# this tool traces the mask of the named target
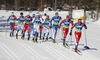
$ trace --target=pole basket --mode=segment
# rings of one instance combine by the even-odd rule
[[[84,46],[85,49],[91,49],[87,46]]]
[[[49,39],[52,39],[52,37],[49,37]]]

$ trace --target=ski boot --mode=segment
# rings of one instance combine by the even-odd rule
[[[30,40],[30,34],[28,34],[28,40]]]
[[[16,39],[18,39],[18,33],[16,33]]]
[[[38,40],[41,40],[41,36],[39,37],[40,39]]]
[[[67,47],[65,45],[65,40],[63,40],[63,47]]]
[[[77,52],[77,47],[75,47],[75,52]]]
[[[64,44],[63,47],[66,47]]]
[[[47,42],[48,40],[48,35],[46,38]]]
[[[40,39],[38,40],[41,40],[41,32],[40,35]]]
[[[56,43],[55,39],[53,39],[53,43]]]
[[[44,36],[42,40],[44,41]]]
[[[66,47],[65,44],[65,38],[63,41],[63,46]]]
[[[38,40],[37,42],[38,38],[39,37],[36,37],[36,41],[38,44]]]
[[[10,32],[10,37],[12,37],[12,34]]]
[[[22,38],[23,41],[24,39],[25,33],[24,33],[21,38]]]
[[[34,38],[34,36],[32,41],[35,43]]]
[[[12,31],[12,37],[14,37],[14,33]]]

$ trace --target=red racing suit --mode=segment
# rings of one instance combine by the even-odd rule
[[[64,37],[66,37],[68,33],[70,24],[74,25],[73,24],[72,22],[69,18],[66,22],[66,19],[65,19],[61,21],[60,24],[60,26],[63,22],[63,26],[62,30],[63,28],[63,33]]]
[[[30,31],[30,22],[32,21],[32,17],[29,16],[28,18],[26,15],[25,19],[24,30],[25,33],[27,28],[28,30],[28,34]]]
[[[77,23],[75,23],[72,27],[73,30],[74,26],[76,31],[75,32],[76,43],[78,43],[80,41],[81,35],[83,33],[81,33],[83,26],[86,30],[87,28],[87,26],[83,23],[80,24],[80,25]]]

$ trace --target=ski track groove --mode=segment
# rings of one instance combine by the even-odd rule
[[[43,59],[38,53],[33,50],[35,49],[33,49],[28,46],[24,44],[21,44],[17,43],[20,45],[26,49],[34,56],[39,60],[42,60]],[[34,54],[35,52],[35,56]],[[23,46],[23,45],[24,45],[25,46]],[[34,53],[33,54],[33,52],[34,52]],[[42,58],[39,58],[40,57]]]
[[[30,48],[29,47],[25,47],[25,46],[24,47],[22,43],[17,43],[17,44],[21,45],[22,47],[25,48],[27,51],[29,51],[32,55],[35,56],[38,60],[41,60],[41,59],[39,59],[36,55],[34,55],[34,53],[32,51],[33,51],[33,49],[30,50]],[[14,41],[12,41],[13,42],[16,43],[15,41],[16,39],[14,39]],[[37,54],[39,55],[38,53]],[[10,38],[8,37],[10,39]],[[24,44],[25,45],[25,44]],[[28,49],[29,48],[29,49]],[[36,52],[35,52],[36,53]]]
[[[46,46],[43,45],[43,47],[44,47],[53,53],[61,59],[57,59],[60,60],[66,60],[58,54],[54,53],[56,52]]]
[[[23,45],[23,43],[16,43],[18,44],[24,47],[24,49],[25,47],[24,46],[27,46],[25,44]],[[56,54],[57,56],[57,54],[50,49],[48,50]],[[57,60],[62,60],[64,58],[61,58]],[[30,49],[33,51],[33,49],[32,48],[28,48]],[[42,58],[38,53],[37,54]],[[38,60],[42,60],[44,59],[40,59]],[[27,47],[29,47],[28,44]],[[59,57],[61,57],[60,54]],[[46,48],[46,47],[45,46],[45,48]],[[47,47],[47,49],[48,49],[48,48]],[[32,53],[32,52],[31,51],[31,53]],[[33,54],[34,54],[35,53],[33,53]],[[55,57],[56,57],[56,56],[55,55]],[[22,45],[21,45],[21,44],[22,44]],[[27,48],[26,48],[26,49],[27,49]]]
[[[53,49],[52,47],[48,45],[49,47]],[[59,47],[64,49],[63,47],[59,46]],[[60,51],[58,51],[55,49],[58,53]],[[68,58],[66,59],[72,59],[70,58],[66,57]],[[57,45],[54,46],[58,47]],[[62,55],[65,57],[67,56]],[[66,47],[66,49],[67,49],[67,48]],[[68,50],[69,52],[69,49]],[[70,52],[71,52],[71,51],[70,50]]]
[[[91,60],[95,59],[85,53],[83,54],[82,52],[83,55],[81,56],[87,57],[89,57],[85,59]],[[58,47],[63,48],[61,46]],[[52,47],[51,46],[51,48],[52,48]],[[65,57],[66,57],[66,56],[65,55]]]
[[[63,57],[61,57],[62,54],[61,53],[59,53],[59,51],[56,50],[55,51],[52,51],[52,49],[54,50],[53,48],[50,47],[49,45],[50,48],[46,47],[44,44],[43,46],[45,46],[45,48],[47,48],[48,50],[54,53],[57,55],[55,52],[56,51],[57,53],[61,54],[61,55],[58,55],[60,58],[59,60],[63,59],[63,60],[66,60],[64,58],[66,58],[66,56],[63,55]],[[18,44],[20,45],[29,51],[30,51],[31,54],[34,55],[34,53],[32,52],[34,50],[31,48],[32,51],[29,50],[30,48],[29,49],[27,49],[29,46],[25,47],[25,46],[23,46],[23,44],[21,45],[21,43],[17,43]],[[86,54],[84,55],[84,58],[86,56],[86,57],[90,57],[90,58],[87,58],[88,60],[92,60],[90,58],[92,58]],[[71,60],[67,57],[68,60]],[[38,58],[37,56],[36,57]],[[38,59],[41,60],[41,59]],[[8,37],[10,39],[10,38]],[[14,41],[16,43],[16,42]],[[60,46],[62,48],[62,47]],[[63,57],[65,57],[63,58]],[[14,39],[14,38],[13,38]],[[52,44],[52,43],[51,43]],[[25,45],[25,44],[24,44]],[[50,49],[51,48],[51,49]]]
[[[49,46],[48,47],[59,54],[63,57],[68,60],[71,60],[69,58],[65,56],[61,53],[55,49]]]
[[[45,46],[45,48],[46,48],[57,55],[55,52],[56,52],[62,55],[61,55],[58,55],[61,58],[59,60],[60,60],[62,59],[65,60],[64,58],[65,58],[67,59],[70,60],[68,57],[66,58],[67,57],[58,52],[60,52],[52,48],[52,47],[49,46],[50,48],[46,47],[44,44],[43,46]],[[27,45],[24,44],[25,46],[24,46],[20,44],[20,45],[29,51],[30,51],[31,54],[34,55],[34,53],[33,52],[35,52],[35,54],[37,54],[39,56],[40,56],[37,52],[33,51],[33,49]],[[85,58],[89,60],[94,60],[95,59],[85,53],[84,53],[83,57],[85,57],[85,56],[89,58]],[[37,57],[37,56],[34,56],[40,60],[42,60]],[[12,52],[12,54],[14,54],[17,57],[16,55]],[[52,51],[52,49],[56,51]],[[14,40],[17,40],[13,38]],[[18,58],[18,60],[21,60]],[[10,39],[10,37],[8,37]],[[63,56],[61,57],[61,55]],[[19,43],[16,43],[19,44]],[[24,47],[27,46],[27,47]],[[29,49],[26,48],[29,48]],[[31,49],[31,50],[28,50]],[[62,47],[60,46],[60,47]],[[3,36],[4,37],[4,36]],[[25,40],[26,41],[26,40]],[[15,42],[15,41],[14,41]],[[50,48],[51,48],[51,49]],[[11,52],[11,51],[10,51]],[[33,51],[33,52],[32,52]],[[64,58],[63,58],[64,57]]]
[[[94,60],[96,59],[92,57],[94,56],[90,57],[92,56],[85,54],[87,53],[83,53],[84,55],[85,56],[89,58],[89,60]]]
[[[15,58],[17,58],[17,60],[22,60],[14,53],[7,46],[0,42],[0,43],[3,47],[5,47],[5,48],[3,48],[4,50],[7,52],[7,54],[9,54],[10,56],[13,60],[16,60]],[[10,54],[12,54],[12,56],[14,56],[15,58],[11,57],[11,55]],[[7,50],[11,53],[9,54],[7,51]],[[4,49],[6,48],[7,50]]]
[[[47,49],[52,52],[52,50],[51,50],[47,48]],[[45,47],[43,46],[45,45],[41,46],[45,48],[47,47]],[[59,60],[63,59],[61,58],[62,59],[57,59]],[[55,54],[57,55],[56,52]],[[55,52],[53,52],[53,53],[54,53]],[[55,55],[55,57],[56,57],[56,56]]]
[[[0,46],[9,56],[12,60],[15,60],[14,56],[13,58],[12,56],[4,47],[0,45]]]

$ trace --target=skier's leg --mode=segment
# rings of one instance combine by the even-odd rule
[[[21,34],[23,34],[23,30],[24,26],[22,23],[21,28],[21,32],[22,30]]]
[[[76,43],[75,48],[76,53],[77,51],[77,50],[80,38],[81,38],[81,32],[75,32]]]
[[[12,36],[14,36],[14,35],[15,23],[13,23],[12,28]]]
[[[13,28],[12,32],[14,32],[15,27],[15,23],[13,23]]]
[[[55,40],[57,32],[58,27],[53,27],[53,33],[54,31],[53,39],[53,43],[57,42]]]
[[[36,42],[39,42],[37,41],[38,39],[39,29],[39,25],[36,29]]]
[[[34,39],[35,41],[36,33],[36,26],[34,24],[33,31],[33,42],[35,42]]]
[[[29,23],[27,29],[28,27],[28,41],[30,38],[30,25]]]
[[[20,27],[19,23],[17,27],[16,39],[18,39],[18,34]]]
[[[78,41],[76,42],[79,42],[81,37],[81,31],[78,35]]]
[[[33,39],[32,39],[34,43],[34,41],[35,33],[34,28],[33,26]]]
[[[17,30],[17,34],[19,32],[20,26],[18,23]]]
[[[64,37],[63,42],[63,46],[65,47],[66,36],[67,36],[69,28],[68,30],[68,28],[64,28],[63,26],[63,33]]]
[[[42,31],[42,26],[41,24],[39,28],[40,32],[40,39],[41,41]]]
[[[27,28],[27,24],[24,24],[24,33],[23,31],[22,39],[24,39],[25,33]]]
[[[55,39],[56,33],[55,27],[53,27],[53,39]]]
[[[48,40],[49,32],[49,28],[46,28],[46,40]]]
[[[64,26],[63,28],[63,34],[65,38],[66,36],[66,32]]]
[[[24,27],[24,32],[26,32],[27,26],[29,25],[25,24]]]
[[[46,33],[45,28],[45,27],[43,29],[43,39],[42,39],[43,41]]]
[[[12,35],[12,29],[13,31],[12,25],[14,24],[10,23],[10,28],[11,32],[10,33],[10,38]]]
[[[66,33],[64,26],[63,29],[63,36],[64,34],[63,43],[64,48],[65,46],[65,45]]]
[[[30,36],[33,28],[33,23],[31,23],[30,26]]]

